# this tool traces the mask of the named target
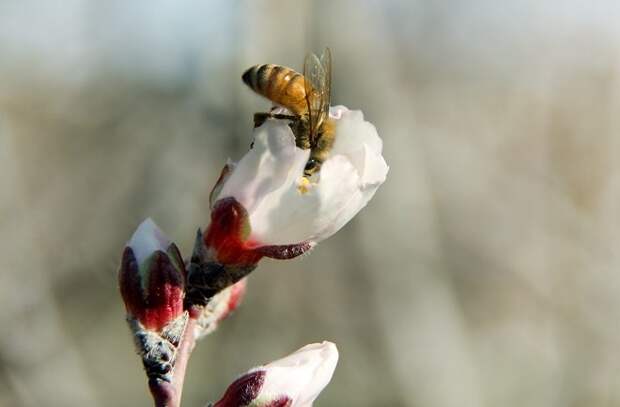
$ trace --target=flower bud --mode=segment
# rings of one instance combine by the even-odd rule
[[[120,291],[125,304],[128,316],[137,319],[147,330],[160,331],[167,325],[179,317],[183,312],[184,282],[184,264],[178,249],[175,244],[170,242],[150,218],[140,224],[127,245],[123,253],[121,267],[119,273],[119,281]]]
[[[335,344],[328,342],[307,345],[288,356],[268,364],[251,370],[236,380],[230,385],[221,399],[213,407],[235,407],[240,406],[273,407],[309,407],[332,378],[338,359],[338,353]]]

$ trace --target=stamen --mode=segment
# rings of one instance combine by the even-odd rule
[[[303,176],[302,178],[301,176],[297,183],[297,189],[300,194],[305,194],[309,192],[312,186],[311,182],[307,177]]]

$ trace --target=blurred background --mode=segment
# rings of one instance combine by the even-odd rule
[[[362,110],[384,139],[384,155],[391,168],[388,180],[357,218],[304,259],[290,262],[264,261],[251,276],[245,304],[193,353],[184,392],[185,406],[199,406],[218,398],[236,375],[312,342],[327,339],[338,343],[341,356],[335,376],[316,404],[320,406],[620,406],[620,231],[620,3],[613,1],[461,0],[343,1],[241,1],[1,0],[0,9],[0,406],[150,406],[145,379],[125,323],[116,277],[121,250],[137,225],[150,215],[187,254],[191,250],[195,229],[208,223],[208,194],[226,158],[240,159],[250,143],[252,114],[269,106],[241,83],[242,70],[256,63],[279,63],[300,69],[306,52],[331,47],[333,55],[333,102]]]

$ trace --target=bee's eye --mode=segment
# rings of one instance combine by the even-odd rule
[[[314,170],[317,166],[318,164],[317,160],[313,159],[309,159],[305,167],[305,171],[310,171]]]

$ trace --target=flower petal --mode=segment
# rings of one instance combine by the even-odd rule
[[[171,242],[168,239],[151,218],[146,218],[138,227],[132,236],[127,246],[132,248],[134,254],[137,262],[140,265],[151,256],[154,252],[159,250],[166,252]]]
[[[321,342],[307,345],[288,356],[268,364],[263,367],[267,372],[263,386],[258,397],[264,397],[270,395],[285,395],[293,399],[292,406],[299,406],[310,405],[331,380],[338,361],[338,352],[335,344],[328,342]]]
[[[309,156],[309,152],[296,148],[293,134],[285,121],[277,120],[267,120],[263,125],[254,131],[254,146],[241,160],[236,166],[221,190],[218,199],[233,197],[245,207],[248,212],[252,212],[262,201],[266,196],[286,182],[292,173],[300,174]]]
[[[217,180],[209,195],[209,205],[212,210],[216,201],[215,199],[219,196],[223,186],[228,179],[234,168],[236,164],[229,159],[221,171],[220,175]]]
[[[320,184],[310,185],[308,190],[300,191],[299,186],[299,181],[302,177],[300,171],[296,181],[292,179],[277,190],[264,199],[262,205],[258,206],[250,215],[250,222],[252,226],[252,239],[265,245],[284,245],[293,242],[310,241],[314,240],[318,232],[325,227],[324,223],[331,221],[332,216],[328,213],[337,210],[357,188],[358,175],[346,158],[342,157],[331,164],[326,162],[322,171],[322,178]],[[330,176],[334,172],[329,169],[335,165],[342,171],[341,176],[334,178]]]
[[[338,230],[352,218],[368,201],[373,195],[376,188],[366,190],[360,189],[360,179],[357,171],[345,156],[339,155],[328,159],[322,166],[320,182],[311,186],[307,192],[300,192],[297,184],[287,185],[279,191],[275,191],[254,213],[250,214],[250,222],[252,226],[252,239],[265,244],[284,244],[288,242],[309,241],[317,242],[330,236]]]
[[[368,145],[364,145],[363,152],[363,170],[361,174],[361,187],[366,188],[372,186],[378,186],[385,182],[389,168],[381,154],[371,149]]]
[[[378,135],[375,126],[363,119],[363,115],[361,111],[351,111],[342,106],[332,107],[333,115],[340,118],[336,122],[336,132],[337,136],[332,151],[332,155],[342,154],[349,158],[360,174],[362,184],[375,184],[384,182],[388,171],[388,167],[381,155],[382,151],[382,141]]]

